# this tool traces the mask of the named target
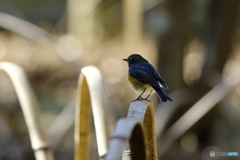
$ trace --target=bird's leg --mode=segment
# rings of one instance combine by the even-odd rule
[[[153,91],[151,90],[149,94],[146,98],[143,98],[143,100],[145,100],[149,102],[150,102],[148,99],[151,94]]]
[[[152,89],[151,91],[147,97],[146,99],[147,101],[153,91]]]
[[[138,98],[135,100],[140,100],[140,98],[143,98],[141,97],[142,95],[146,90],[146,88],[145,88]]]

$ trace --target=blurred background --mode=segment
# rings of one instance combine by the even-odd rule
[[[209,157],[210,151],[234,152],[240,153],[240,86],[236,87],[189,129],[176,139],[166,151],[162,152],[162,141],[167,131],[184,113],[223,79],[240,70],[240,14],[239,10],[240,0],[183,0],[179,1],[169,0],[151,0],[147,1],[133,0],[43,0],[39,1],[29,0],[0,0],[0,61],[8,61],[18,64],[24,68],[36,94],[41,106],[41,118],[53,150],[56,160],[73,159],[74,143],[73,139],[74,109],[76,98],[77,83],[81,68],[88,65],[95,65],[100,69],[103,75],[106,91],[106,111],[109,135],[111,134],[116,121],[121,117],[126,117],[129,105],[138,96],[129,88],[127,80],[127,63],[121,60],[135,53],[140,54],[153,64],[165,80],[170,88],[167,92],[173,100],[164,104],[158,101],[156,94],[150,98],[154,102],[156,111],[162,107],[161,111],[172,110],[158,137],[158,143],[159,157],[164,160],[183,159],[204,159],[218,159],[222,157]],[[20,106],[14,88],[5,73],[0,72],[0,160],[30,160],[34,159],[26,126]],[[97,159],[97,152],[95,134],[93,130],[91,145],[91,159]],[[58,126],[59,119],[64,119],[64,123]],[[160,122],[162,117],[157,117],[156,120]],[[239,155],[230,159],[239,159]],[[174,104],[174,109],[168,106]]]

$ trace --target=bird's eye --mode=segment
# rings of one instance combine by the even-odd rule
[[[130,62],[133,63],[136,61],[134,59],[130,59]]]

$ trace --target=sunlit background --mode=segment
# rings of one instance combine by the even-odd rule
[[[41,106],[41,119],[57,160],[73,159],[74,143],[73,138],[74,110],[78,77],[82,68],[88,65],[95,65],[100,69],[103,75],[106,92],[105,96],[107,103],[106,110],[109,126],[108,130],[110,135],[117,120],[121,117],[126,117],[129,105],[137,96],[128,85],[127,78],[127,63],[121,60],[137,52],[147,59],[159,72],[165,80],[170,88],[167,92],[173,100],[162,106],[167,112],[168,106],[172,103],[176,106],[163,128],[162,134],[158,136],[158,143],[159,157],[164,160],[183,159],[201,159],[205,160],[212,159],[209,155],[210,151],[235,152],[240,153],[240,86],[237,87],[171,145],[169,149],[162,153],[161,146],[165,131],[193,105],[224,78],[240,72],[240,27],[239,14],[240,0],[229,1],[219,0],[152,0],[148,1],[132,0],[50,0],[43,0],[39,1],[31,0],[0,0],[0,61],[7,61],[15,63],[23,67],[33,87]],[[20,106],[13,86],[4,72],[0,72],[0,159],[19,160],[30,160],[34,159],[26,126]],[[91,145],[91,160],[97,159],[95,134],[93,130]],[[157,110],[162,104],[154,94],[151,98]],[[63,124],[57,126],[57,120],[64,118]],[[239,159],[239,155],[230,159]],[[161,122],[161,117],[156,118]]]

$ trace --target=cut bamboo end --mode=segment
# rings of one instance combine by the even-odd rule
[[[130,119],[134,119],[143,123],[144,134],[145,136],[146,141],[147,159],[156,160],[158,159],[157,153],[156,136],[155,131],[154,112],[154,107],[152,102],[146,101],[140,101],[136,100],[132,102],[130,106],[127,118]]]

